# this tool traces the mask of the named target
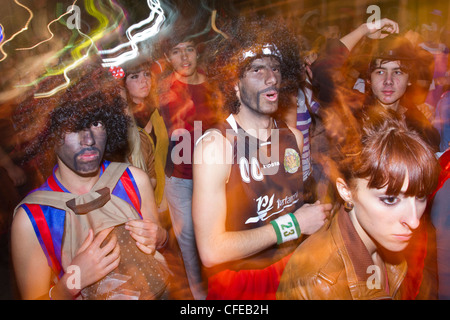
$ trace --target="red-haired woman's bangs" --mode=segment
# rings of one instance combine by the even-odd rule
[[[400,193],[406,179],[408,177],[408,186],[405,192],[405,196],[417,196],[421,197],[431,194],[437,185],[437,180],[439,173],[439,167],[436,159],[430,148],[413,132],[395,131],[393,130],[366,145],[363,152],[366,156],[362,163],[361,169],[358,175],[361,178],[369,178],[368,188],[379,188],[387,187],[386,194],[397,195]]]

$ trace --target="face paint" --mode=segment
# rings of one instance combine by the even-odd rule
[[[73,171],[80,175],[87,175],[95,173],[98,169],[103,158],[107,136],[105,128],[101,122],[96,122],[88,128],[75,132],[66,133],[63,142],[63,144],[57,147],[56,152],[58,159]]]
[[[244,75],[239,81],[238,88],[238,94],[240,98],[241,105],[259,113],[266,114],[273,114],[278,108],[278,102],[280,85],[281,81],[280,64],[276,58],[270,57],[262,57],[254,60],[250,65]]]

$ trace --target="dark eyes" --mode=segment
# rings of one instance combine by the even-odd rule
[[[104,125],[102,121],[96,121],[92,123],[91,126],[91,127],[98,128],[103,128]]]
[[[382,70],[376,70],[375,73],[379,75],[382,75],[386,73],[386,71]],[[396,70],[394,73],[397,75],[402,75],[404,72],[400,70]]]
[[[428,197],[427,196],[424,196],[420,197],[416,197],[417,200],[421,202],[423,202],[427,201]]]
[[[130,79],[135,80],[139,79],[139,73],[135,73],[137,74],[131,74],[129,77]],[[152,77],[151,76],[150,72],[145,72],[143,75],[148,78]]]
[[[173,50],[172,52],[171,50],[171,55],[176,55],[180,53],[182,51],[180,50]],[[187,48],[186,49],[185,51],[189,53],[195,52],[195,48],[189,48],[191,47]]]
[[[257,67],[250,69],[255,73],[257,73],[265,69],[265,67]],[[276,73],[279,73],[280,72],[280,68],[278,67],[275,67],[271,68],[272,71]]]
[[[380,201],[389,206],[391,206],[395,205],[400,202],[400,198],[396,196],[394,196],[387,195],[385,196],[379,197]],[[420,197],[416,197],[416,200],[420,202],[426,202],[427,200],[427,196],[422,196]]]
[[[398,197],[394,196],[382,196],[381,198],[380,196],[380,201],[381,201],[387,205],[394,205],[399,202],[400,199]]]

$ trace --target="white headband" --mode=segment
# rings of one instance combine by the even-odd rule
[[[268,43],[261,46],[254,46],[247,50],[242,53],[241,61],[244,61],[249,58],[254,58],[259,55],[268,56],[274,56],[282,60],[282,56],[276,45],[271,43]]]

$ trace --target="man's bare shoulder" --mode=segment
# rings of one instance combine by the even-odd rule
[[[128,168],[133,176],[134,179],[139,189],[151,186],[150,178],[146,172],[140,168],[130,165]]]
[[[231,142],[217,129],[208,129],[203,135],[196,143],[194,151],[194,164],[226,165],[231,165],[233,159],[232,146]]]

